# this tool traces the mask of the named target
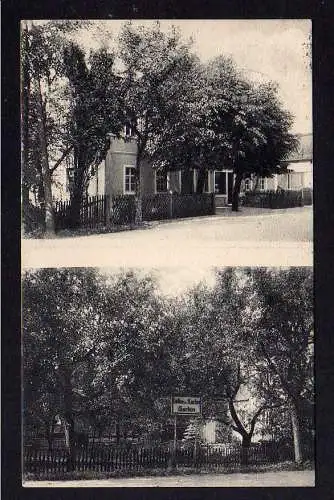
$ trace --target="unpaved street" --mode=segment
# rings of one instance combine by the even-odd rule
[[[220,215],[188,219],[154,224],[150,228],[115,233],[53,239],[49,240],[35,239],[22,240],[22,267],[96,266],[134,266],[139,267],[180,266],[185,265],[190,267],[224,265],[258,265],[269,266],[312,265],[313,246],[312,239],[312,206],[285,210],[279,210],[259,215],[228,217]]]
[[[203,474],[184,476],[154,477],[124,478],[119,479],[101,480],[65,481],[29,481],[23,484],[26,487],[128,487],[313,487],[315,484],[315,476],[314,471],[281,471],[277,472],[252,473],[244,474],[240,473],[230,474]]]

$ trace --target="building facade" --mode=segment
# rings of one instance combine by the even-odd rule
[[[124,195],[133,195],[135,191],[135,177],[137,146],[135,137],[125,131],[123,138],[120,139],[110,135],[110,146],[105,158],[97,168],[95,174],[90,180],[87,190],[88,196],[103,195],[117,196]],[[240,192],[255,191],[298,190],[313,187],[312,134],[299,135],[299,149],[286,160],[287,172],[282,174],[276,174],[269,178],[252,176],[243,180]],[[141,170],[141,186],[143,195],[148,195],[171,192],[176,193],[192,193],[196,192],[198,173],[195,168],[189,172],[180,171],[162,172],[154,170],[149,163],[144,161]],[[204,192],[215,193],[217,208],[230,205],[232,201],[232,194],[234,175],[232,171],[223,167],[207,172],[204,187]],[[65,184],[69,185],[68,179]]]

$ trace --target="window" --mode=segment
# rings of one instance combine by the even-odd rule
[[[134,194],[135,192],[135,186],[136,178],[135,167],[133,166],[124,166],[124,193],[127,194]]]
[[[156,193],[165,192],[169,191],[168,190],[168,176],[166,172],[162,171],[156,171],[155,174],[155,183],[156,183],[155,187]]]
[[[259,180],[259,188],[261,191],[266,189],[266,178],[262,177]]]
[[[251,190],[252,184],[252,182],[250,178],[246,178],[244,182],[244,189],[246,192]]]
[[[124,127],[124,136],[127,137],[132,137],[134,135],[132,126],[131,125],[127,123]]]
[[[292,185],[292,183],[291,174],[287,174],[287,189],[291,189]]]

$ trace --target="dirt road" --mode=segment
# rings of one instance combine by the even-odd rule
[[[26,487],[112,487],[216,487],[313,487],[315,484],[315,476],[314,471],[280,471],[278,472],[249,473],[247,474],[238,473],[232,474],[203,474],[184,476],[154,477],[124,478],[119,479],[101,480],[65,481],[29,481],[23,484]]]
[[[22,240],[22,265],[27,268],[34,267],[127,266],[157,267],[162,266],[211,266],[258,265],[269,266],[312,265],[313,255],[312,230],[312,211],[311,207],[276,211],[269,214],[240,217],[211,216],[157,224],[150,228],[124,232],[46,240]]]

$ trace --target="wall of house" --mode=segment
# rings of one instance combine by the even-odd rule
[[[204,442],[210,444],[226,444],[232,442],[232,438],[233,432],[230,426],[225,425],[218,421],[213,418],[210,418],[204,422],[201,428],[201,437]]]
[[[287,167],[297,174],[298,172],[298,174],[302,173],[303,175],[303,185],[302,187],[308,188],[312,188],[313,186],[313,165],[311,161],[307,161],[309,162],[300,162],[291,164]]]
[[[201,436],[204,442],[207,443],[216,443],[216,441],[217,421],[213,420],[208,420],[203,426],[201,430]]]
[[[105,194],[113,196],[124,195],[124,165],[135,166],[136,161],[137,147],[136,142],[132,140],[126,142],[119,139],[112,139],[111,142],[110,148],[107,153],[105,160]]]
[[[278,187],[283,188],[281,189],[299,190],[303,188],[313,188],[313,180],[312,169],[311,165],[303,165],[297,164],[295,165],[289,165],[290,172],[284,174],[278,175]]]
[[[214,192],[214,173],[213,171],[209,171],[208,174],[208,192],[210,192],[210,193]]]
[[[289,167],[290,172],[288,173],[274,175],[273,177],[265,179],[265,189],[261,190],[266,191],[281,189],[288,190],[299,190],[303,188],[312,188],[313,184],[312,165],[305,163],[294,164],[290,164]],[[253,175],[251,187],[252,191],[257,184],[256,191],[261,191],[260,186],[260,178],[256,184],[256,177]],[[245,191],[245,183],[243,180],[241,187],[241,192]]]
[[[173,192],[174,193],[180,193],[181,189],[180,178],[181,180],[181,172],[179,171],[171,171],[173,172],[169,172],[169,190]]]
[[[111,140],[110,148],[107,153],[104,164],[103,172],[98,181],[99,185],[99,192],[101,189],[104,193],[113,196],[124,195],[124,174],[125,166],[136,166],[137,145],[134,139],[127,141],[115,138]],[[141,178],[142,194],[150,194],[154,193],[155,187],[155,176],[154,172],[146,160],[143,160],[141,168]],[[92,180],[92,186],[96,186],[96,179]],[[104,185],[104,192],[101,186]]]

